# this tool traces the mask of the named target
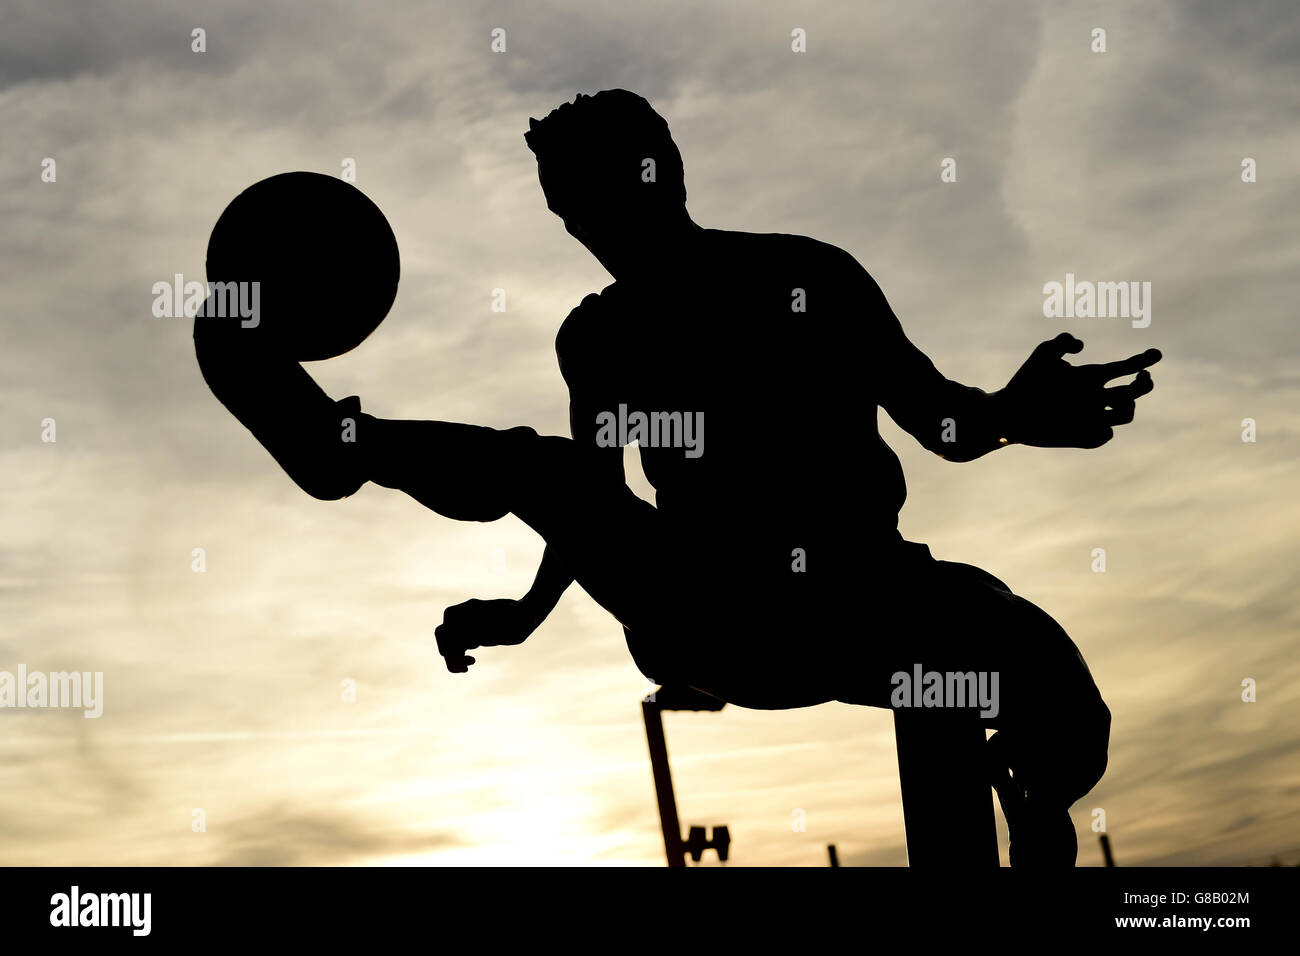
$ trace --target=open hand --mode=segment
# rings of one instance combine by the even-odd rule
[[[1154,348],[1117,362],[1074,366],[1064,360],[1065,355],[1081,352],[1084,343],[1066,332],[1039,345],[999,395],[1005,405],[1007,438],[1014,442],[1043,447],[1095,448],[1112,439],[1113,426],[1130,423],[1134,419],[1136,399],[1152,390],[1154,384],[1147,368],[1162,359],[1160,351]],[[1136,373],[1136,378],[1130,383],[1106,388],[1109,381]]]

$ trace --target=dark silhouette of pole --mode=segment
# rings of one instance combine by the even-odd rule
[[[1105,867],[1114,867],[1115,864],[1108,835],[1102,832],[1099,839],[1104,860]]]
[[[1000,866],[984,729],[975,721],[962,721],[948,711],[895,709],[896,740],[909,867],[979,868]]]
[[[642,700],[642,710],[668,867],[684,867],[687,849],[697,863],[706,849],[716,849],[720,860],[727,860],[730,836],[726,826],[714,826],[712,839],[707,839],[703,827],[691,827],[689,847],[682,838],[661,716],[663,710],[718,711],[726,705],[723,701],[689,688],[659,688]]]
[[[827,848],[829,859],[829,865],[832,867],[839,867],[840,865],[838,858],[836,844],[829,844]]]
[[[651,766],[667,860],[668,867],[686,867],[680,827],[659,706],[652,699],[653,695],[641,701],[650,756]]]

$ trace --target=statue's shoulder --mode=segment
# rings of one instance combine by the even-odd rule
[[[555,341],[555,350],[562,372],[567,380],[571,378],[571,373],[580,368],[588,358],[599,352],[601,340],[609,331],[608,317],[615,304],[617,295],[615,282],[598,293],[587,294],[569,313],[558,330]]]

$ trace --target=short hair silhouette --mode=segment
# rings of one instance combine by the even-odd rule
[[[643,97],[626,90],[612,88],[592,95],[578,94],[572,103],[564,103],[540,120],[530,118],[525,141],[546,171],[547,198],[564,207],[583,207],[595,201],[611,198],[656,206],[685,206],[686,198],[682,157],[666,122]],[[654,178],[648,181],[643,175],[646,159],[654,160]]]

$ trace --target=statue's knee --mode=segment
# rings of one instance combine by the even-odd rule
[[[572,440],[556,436],[539,435],[532,427],[519,426],[507,429],[484,429],[491,433],[489,458],[491,465],[481,477],[481,482],[492,489],[493,497],[526,521],[559,508],[566,499],[578,490],[580,470],[576,445]]]
[[[527,484],[537,491],[550,496],[572,489],[582,480],[584,472],[580,465],[580,455],[577,445],[570,439],[557,436],[540,435],[531,428],[525,426],[504,430],[501,434],[512,458],[527,478]]]
[[[1093,705],[1084,709],[1079,722],[1081,732],[1079,736],[1080,796],[1091,790],[1101,779],[1107,769],[1111,716],[1110,710],[1098,694]]]

